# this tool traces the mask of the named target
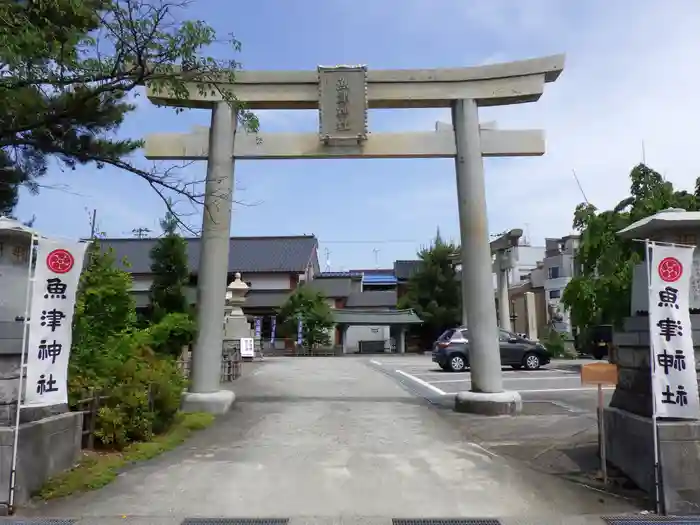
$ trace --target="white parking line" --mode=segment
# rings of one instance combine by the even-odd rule
[[[579,387],[577,388],[558,388],[546,389],[524,390],[520,390],[521,392],[534,393],[558,392],[571,391],[596,391],[598,387]],[[614,390],[616,387],[602,387],[603,390]]]
[[[566,380],[570,379],[574,377],[578,379],[578,376],[543,376],[539,377],[503,377],[503,381],[515,381],[538,380]],[[471,379],[451,379],[447,380],[441,380],[429,381],[434,384],[437,383],[466,382],[471,382]]]
[[[370,363],[375,364],[373,365],[381,366],[382,364],[382,363],[376,360],[372,359],[371,361],[370,359]]]
[[[539,393],[562,392],[587,391],[596,391],[598,387],[580,387],[578,388],[562,388],[540,389],[535,389],[531,390],[519,388],[513,389],[523,394],[528,393]],[[603,387],[603,390],[614,390],[614,387]],[[457,394],[457,392],[447,392],[446,395],[452,395]]]
[[[401,370],[396,369],[396,373],[397,373],[416,382],[417,383],[431,390],[440,395],[447,395],[447,393],[435,386],[431,384]]]

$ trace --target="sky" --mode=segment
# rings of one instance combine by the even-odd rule
[[[218,58],[236,58],[246,70],[315,70],[318,65],[365,64],[371,69],[465,67],[566,53],[566,66],[558,81],[546,85],[544,96],[536,103],[480,109],[481,121],[496,121],[501,129],[545,129],[547,154],[534,158],[484,159],[490,233],[522,227],[532,245],[543,245],[544,238],[570,235],[574,206],[585,200],[605,210],[629,195],[629,171],[642,160],[680,188],[691,189],[700,173],[696,150],[700,144],[700,70],[698,59],[700,44],[700,1],[691,0],[589,0],[585,2],[550,0],[193,0],[182,19],[203,19],[222,36],[233,33],[243,46],[236,55],[221,47],[210,50]],[[238,236],[317,235],[321,268],[339,270],[392,266],[396,259],[414,259],[417,250],[430,243],[438,228],[445,239],[459,240],[454,159],[352,160],[239,160],[235,166],[236,191],[231,233]],[[35,227],[48,236],[83,237],[90,233],[90,214],[96,209],[98,230],[111,237],[129,237],[135,228],[148,228],[157,235],[165,206],[149,186],[133,174],[88,166],[70,172],[55,165],[41,183],[60,189],[45,189],[37,196],[22,194],[17,213],[22,219],[36,215]],[[173,109],[153,107],[142,95],[117,135],[139,139],[151,133],[182,132],[210,124],[207,110],[189,110],[176,115]],[[448,110],[370,110],[369,131],[433,131],[437,120],[449,121]],[[289,131],[316,132],[317,111],[258,111],[262,132]],[[204,178],[205,161],[185,166],[187,177]],[[139,153],[134,160],[141,165],[146,162]],[[199,217],[188,217],[198,227]]]

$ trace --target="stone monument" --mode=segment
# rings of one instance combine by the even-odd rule
[[[8,501],[17,409],[19,381],[29,279],[29,260],[34,230],[6,217],[0,217],[0,317],[0,516],[8,512]],[[69,412],[66,404],[39,408],[21,408],[18,440],[16,489],[14,504],[18,505],[27,501],[31,493],[41,487],[47,478],[73,466],[80,456],[82,435],[82,412]]]
[[[650,357],[650,346],[647,267],[643,262],[634,267],[630,314],[624,321],[623,329],[613,334],[613,346],[610,361],[618,366],[619,373],[618,382],[609,407],[604,409],[608,461],[619,468],[639,486],[653,496],[655,491],[654,454]],[[658,420],[659,453],[662,484],[661,497],[664,510],[670,514],[700,514],[700,421],[680,421]],[[700,212],[689,212],[678,209],[668,209],[633,224],[617,233],[623,239],[647,239],[661,242],[696,245],[700,234]],[[694,251],[693,277],[691,284],[691,320],[697,368],[700,348],[700,317],[692,306],[698,304],[697,291],[693,292],[700,270],[699,249]]]
[[[247,318],[241,308],[245,302],[249,287],[246,283],[242,281],[240,273],[236,272],[233,281],[227,286],[224,331],[224,341],[238,340],[242,338],[254,337]]]
[[[470,360],[472,375],[472,391],[457,394],[454,409],[489,414],[517,413],[522,405],[518,392],[504,392],[493,294],[483,166],[483,155],[543,155],[544,139],[539,131],[503,131],[483,128],[479,121],[479,107],[534,102],[542,96],[546,82],[554,82],[563,70],[564,55],[467,68],[373,71],[364,66],[319,67],[316,71],[237,71],[234,89],[237,100],[251,110],[274,109],[315,109],[319,111],[319,132],[315,134],[274,134],[257,137],[236,130],[237,116],[220,92],[230,88],[220,84],[217,89],[198,89],[196,78],[190,79],[186,98],[157,86],[148,86],[148,99],[160,105],[211,109],[211,127],[204,133],[147,137],[146,156],[151,159],[208,159],[198,284],[198,318],[200,323],[193,359],[193,376],[187,403],[199,403],[202,409],[219,411],[213,404],[230,405],[229,398],[218,392],[218,360],[223,331],[224,289],[226,285],[235,158],[412,158],[447,157],[455,159],[463,278],[462,295],[471,331]],[[367,127],[367,111],[373,108],[422,108],[443,107],[452,108],[452,129],[426,133],[369,134]]]

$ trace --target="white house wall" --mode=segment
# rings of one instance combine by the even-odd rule
[[[351,351],[356,351],[359,347],[359,341],[386,341],[387,343],[384,349],[390,349],[389,341],[390,339],[390,326],[350,326],[347,331],[346,348]]]
[[[287,290],[291,288],[290,281],[290,273],[284,273],[282,274],[242,274],[242,280],[248,283],[252,290]]]

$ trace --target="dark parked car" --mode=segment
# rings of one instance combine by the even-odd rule
[[[499,337],[501,361],[502,365],[511,366],[515,369],[525,368],[529,370],[535,370],[550,362],[551,357],[545,347],[540,343],[532,341],[513,333],[499,329]],[[445,370],[456,372],[462,371],[469,367],[469,334],[467,328],[458,328],[445,331],[433,345],[432,360]]]

